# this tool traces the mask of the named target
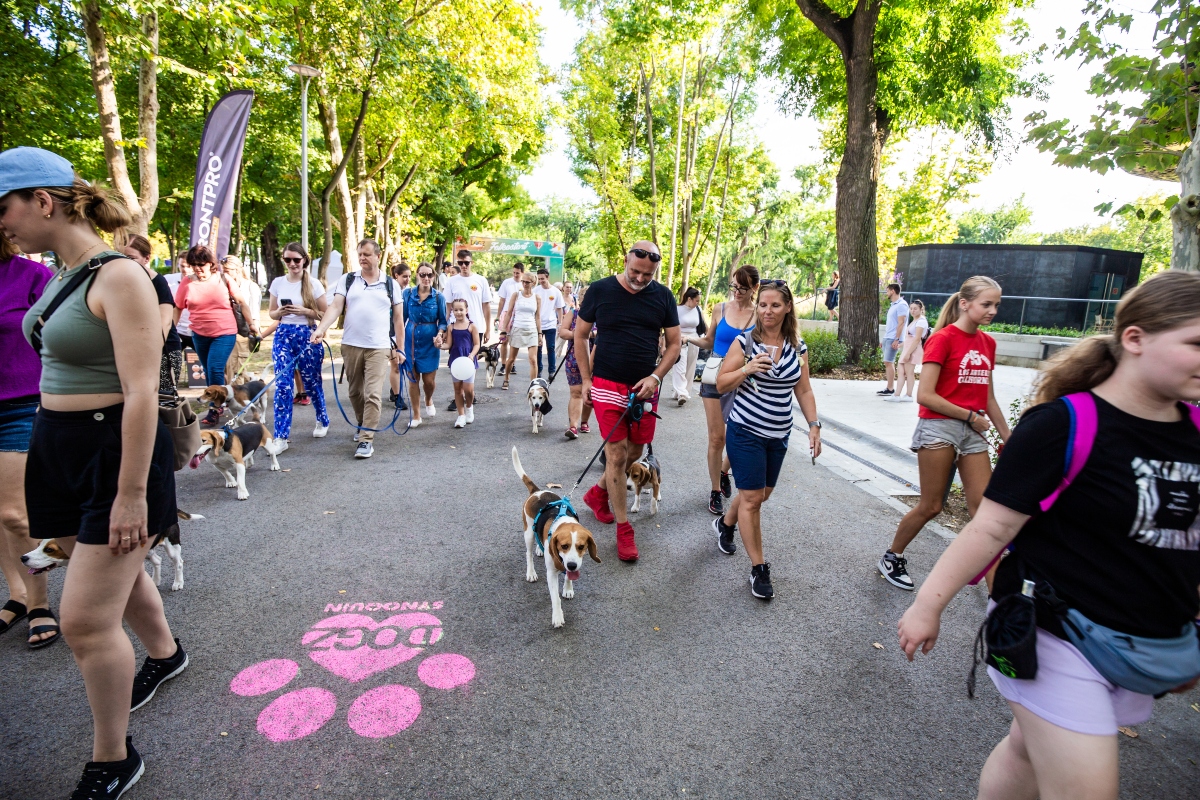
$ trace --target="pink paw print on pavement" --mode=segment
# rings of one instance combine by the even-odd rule
[[[442,638],[441,620],[429,613],[412,612],[393,615],[379,622],[364,614],[340,614],[318,621],[301,639],[312,662],[350,683],[358,683],[419,656]],[[337,713],[338,701],[333,691],[316,686],[292,690],[273,699],[258,715],[257,730],[270,741],[283,742],[304,738],[318,731]],[[350,729],[367,738],[384,738],[404,731],[418,718],[422,709],[421,696],[415,689],[399,684],[385,684],[368,689],[352,701],[346,714]],[[230,689],[234,694],[248,698],[266,695],[284,688],[300,673],[300,664],[290,659],[272,659],[245,668],[231,681]],[[475,665],[465,656],[448,653],[424,656],[417,668],[417,678],[428,687],[449,691],[470,682],[475,676]]]

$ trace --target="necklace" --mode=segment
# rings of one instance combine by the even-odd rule
[[[80,262],[75,264],[75,267],[70,267],[60,270],[57,280],[62,281],[68,271],[77,267],[84,263],[83,258],[98,247],[104,248],[108,246],[103,242],[102,242],[84,251],[75,261]]]

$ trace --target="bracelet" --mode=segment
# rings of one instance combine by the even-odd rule
[[[973,425],[973,421],[976,415],[974,411],[969,411],[969,415],[966,421],[968,425]]]
[[[662,384],[662,379],[658,377],[655,373],[650,373],[652,374],[648,377],[654,378],[659,386],[663,385]]]

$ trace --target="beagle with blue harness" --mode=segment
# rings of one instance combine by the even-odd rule
[[[569,500],[549,491],[540,489],[525,472],[515,446],[512,451],[513,466],[529,492],[522,509],[522,525],[524,532],[527,565],[526,580],[532,583],[538,580],[535,567],[535,552],[544,558],[547,580],[552,603],[552,626],[558,628],[565,624],[559,592],[559,574],[565,575],[561,590],[561,597],[569,599],[574,596],[574,581],[579,579],[585,554],[599,564],[594,537],[581,523]]]

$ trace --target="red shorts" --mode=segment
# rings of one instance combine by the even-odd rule
[[[628,397],[632,389],[630,385],[620,383],[594,376],[591,391],[591,400],[601,435],[611,442],[621,441],[627,438],[634,444],[643,445],[652,442],[655,430],[656,417],[648,413],[642,415],[641,421],[633,422],[627,415],[623,416],[628,404]],[[657,389],[653,396],[647,401],[656,412],[660,393]]]

